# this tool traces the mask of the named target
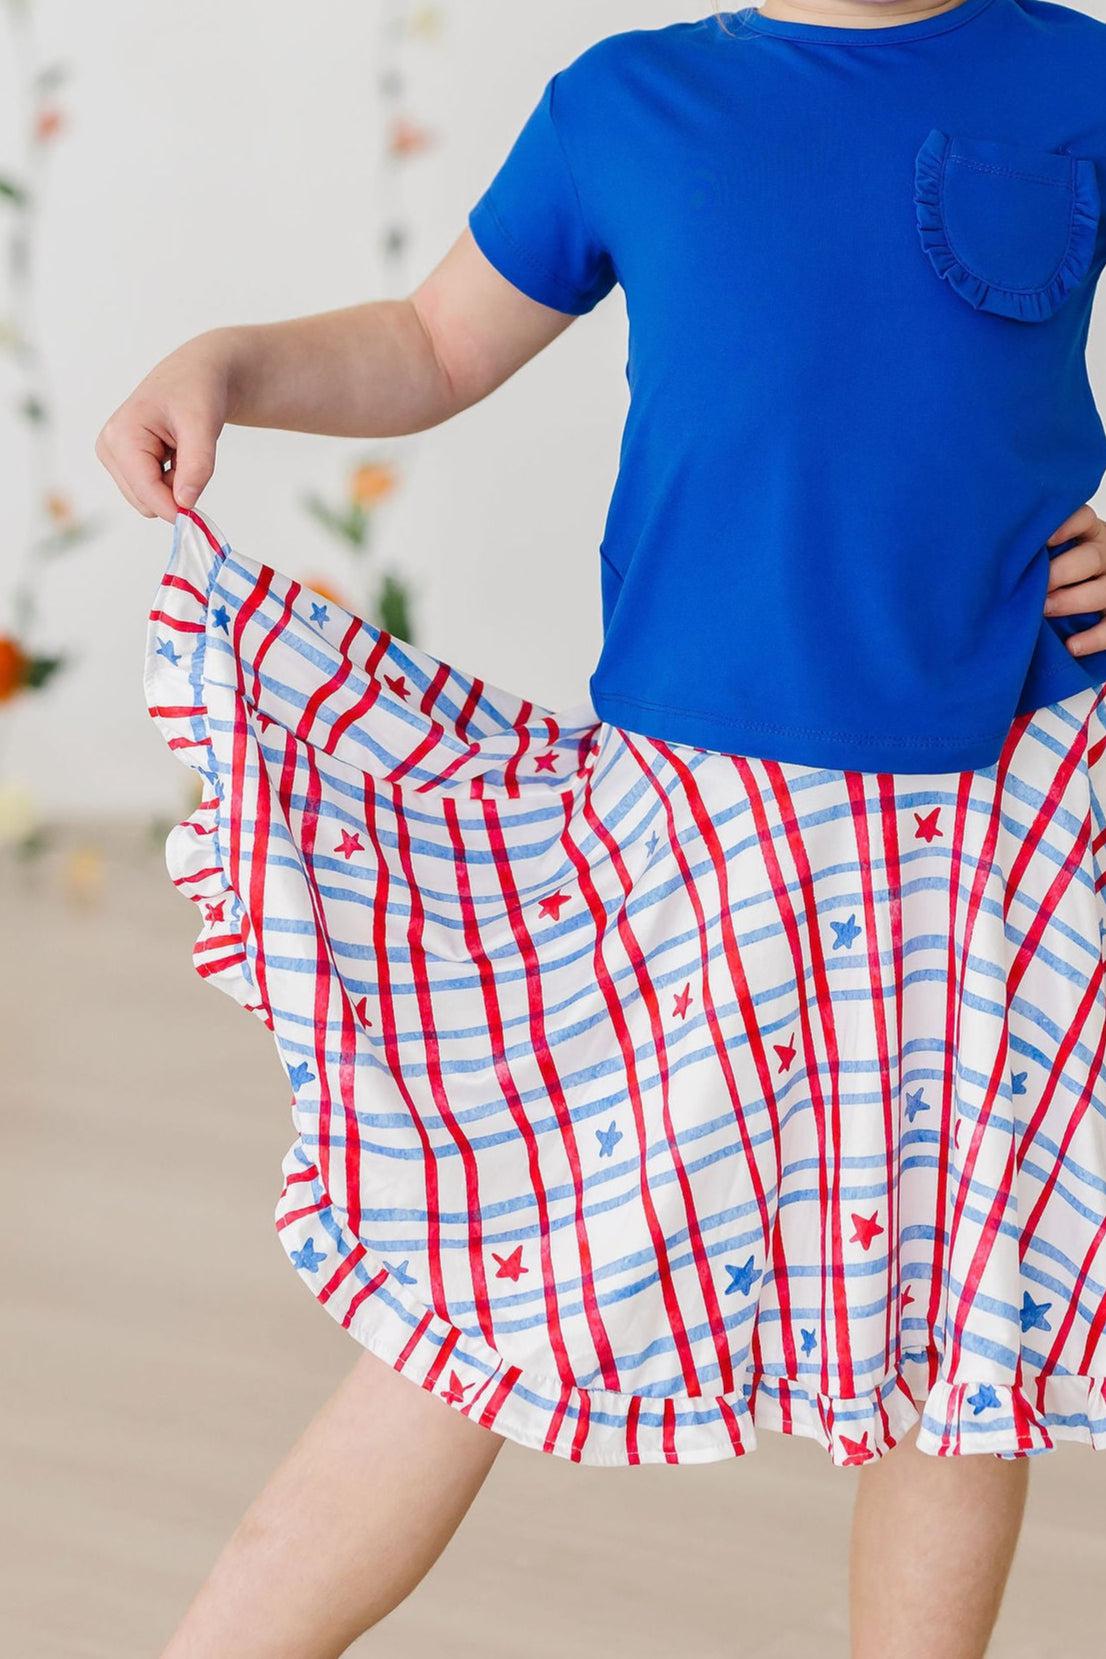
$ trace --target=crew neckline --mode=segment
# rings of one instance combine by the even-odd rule
[[[821,44],[846,44],[858,47],[909,41],[932,36],[961,27],[994,4],[997,0],[960,0],[960,4],[946,11],[921,19],[869,28],[804,22],[766,17],[756,8],[750,7],[727,14],[735,20],[763,34]]]

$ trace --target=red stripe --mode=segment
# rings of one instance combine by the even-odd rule
[[[869,818],[872,809],[866,795],[865,774],[851,769],[843,774],[851,805],[864,912],[868,971],[884,1126],[887,1259],[885,1280],[884,1351],[888,1368],[898,1362],[897,1282],[898,1232],[896,1161],[899,1134],[886,1015],[886,995],[881,962],[881,946],[872,877],[872,847]]]
[[[361,720],[377,702],[382,688],[381,681],[372,680],[362,695],[333,722],[327,735],[324,747],[325,752],[331,755],[335,753],[338,743],[350,727]]]
[[[512,1366],[503,1373],[494,1392],[484,1408],[479,1420],[480,1425],[486,1428],[492,1428],[504,1403],[523,1373],[518,1366]]]
[[[590,1420],[590,1398],[585,1390],[577,1389],[574,1394],[578,1404],[578,1418],[572,1441],[570,1456],[572,1461],[581,1461],[583,1448],[587,1439]]]
[[[345,1257],[330,1279],[318,1290],[317,1297],[321,1303],[326,1304],[364,1257],[366,1253],[364,1246],[359,1243]]]
[[[824,1224],[829,1214],[829,1193],[827,1173],[825,1106],[813,1049],[805,987],[805,961],[799,937],[797,920],[777,853],[762,795],[749,759],[734,756],[733,761],[752,811],[760,850],[791,954],[796,981],[796,992],[818,1149],[819,1212]],[[832,1286],[838,1350],[848,1357],[847,1309],[842,1282],[839,1218],[833,1218],[833,1273]],[[825,1271],[820,1276],[821,1324],[820,1334],[821,1370],[821,1393],[829,1393],[830,1383],[827,1295],[831,1287]],[[746,1024],[751,1038],[756,1031],[758,1076],[768,1070],[755,1011],[742,970],[743,1007],[748,1009]],[[772,1257],[783,1246],[779,1217]],[[779,1115],[773,1092],[765,1096],[772,1099],[774,1116]],[[786,1277],[786,1269],[775,1276],[779,1281]]]
[[[663,1406],[662,1429],[662,1445],[666,1463],[676,1463],[678,1460],[675,1441],[676,1429],[675,1403],[672,1396],[664,1397]]]
[[[340,658],[339,665],[329,678],[319,684],[308,701],[296,727],[296,737],[305,740],[309,739],[316,716],[333,694],[341,687],[352,671],[353,663],[348,651],[361,628],[360,620],[353,616],[339,645]],[[283,626],[283,618],[278,627]]]
[[[596,979],[615,1032],[624,1068],[637,1142],[639,1190],[657,1269],[657,1277],[685,1387],[690,1394],[702,1392],[676,1291],[664,1235],[653,1202],[648,1175],[648,1136],[636,1061],[635,1047],[621,999],[604,956],[608,912],[595,887],[589,862],[571,836],[571,807],[561,840],[577,872],[583,897],[595,925],[593,960]],[[658,1039],[655,994],[647,1005],[659,1064],[663,1037]],[[623,937],[624,950],[632,966],[640,948],[631,933],[628,941]],[[647,997],[639,974],[639,984],[645,1001]],[[619,924],[625,908],[624,903],[619,909]]]
[[[573,1185],[575,1233],[581,1272],[581,1291],[588,1327],[607,1389],[618,1390],[617,1366],[596,1296],[590,1244],[585,1223],[583,1181],[575,1133],[561,1081],[548,1041],[539,962],[531,936],[525,923],[495,800],[490,798],[482,803],[488,840],[517,951],[524,967],[530,1034],[536,1060],[556,1118]],[[565,836],[572,809],[572,795],[564,796],[566,817]]]
[[[706,917],[689,862],[682,847],[669,795],[627,733],[623,739],[657,794],[665,812],[669,841],[696,918],[699,941],[704,1013],[741,1139],[744,1165],[750,1177],[761,1223],[761,1247],[762,1269],[767,1275],[775,1217],[770,1208],[745,1116],[744,1107],[709,981],[709,946]],[[722,921],[724,941],[727,921],[732,931],[726,862],[714,825],[704,805],[690,768],[667,745],[657,744],[658,751],[664,755],[678,777],[711,860],[719,895],[719,916]],[[795,1357],[789,1290],[784,1273],[780,1285],[781,1332],[788,1370],[793,1368]],[[733,1392],[734,1382],[728,1343],[720,1360],[720,1380],[724,1392]],[[776,1157],[774,1187],[778,1184],[779,1150],[778,1126],[769,1095],[768,1110]],[[717,1308],[712,1280],[703,1289],[708,1308]]]
[[[373,884],[373,948],[377,972],[382,1032],[386,1061],[390,1075],[408,1110],[420,1143],[427,1210],[427,1244],[432,1306],[443,1317],[448,1317],[442,1263],[440,1223],[439,1174],[433,1146],[425,1124],[406,1081],[398,1044],[388,934],[387,912],[391,886],[391,877],[377,827],[376,787],[367,774],[364,778],[364,810],[367,830],[375,856],[376,878]]]
[[[181,633],[199,634],[205,632],[205,624],[201,621],[184,621],[163,611],[155,609],[149,613],[149,621],[153,623],[159,623]]]
[[[809,950],[809,961],[830,1076],[830,1136],[832,1159],[829,1218],[831,1245],[831,1281],[837,1329],[835,1357],[840,1380],[839,1393],[850,1396],[854,1391],[854,1382],[841,1223],[841,1125],[840,1066],[833,1007],[824,957],[813,877],[804,840],[784,768],[774,761],[767,761],[764,769],[774,794],[800,886]],[[803,997],[799,1012],[806,1034],[807,1073],[813,1095],[817,1094],[824,1125],[824,1107],[818,1063],[809,1024],[809,1005]],[[800,975],[798,992],[802,998],[802,979]]]
[[[641,1461],[639,1445],[639,1423],[641,1404],[641,1397],[635,1394],[630,1396],[626,1421],[626,1438],[627,1464],[636,1465]]]
[[[561,1382],[570,1383],[574,1374],[563,1337],[551,1251],[551,1233],[548,1203],[541,1172],[538,1142],[524,1108],[506,1054],[504,1029],[492,964],[482,944],[469,881],[465,849],[454,800],[448,798],[443,801],[443,813],[454,854],[454,868],[465,946],[478,973],[484,1005],[486,1026],[496,1079],[515,1127],[525,1146],[529,1177],[538,1217],[539,1252],[546,1323]]]
[[[191,520],[201,531],[213,551],[223,557],[223,549],[202,515],[193,509],[181,507],[177,510],[181,515]]]
[[[406,936],[418,1010],[427,1079],[435,1106],[460,1153],[464,1177],[466,1202],[469,1268],[480,1330],[490,1347],[496,1345],[484,1261],[483,1227],[478,1165],[471,1143],[454,1114],[444,1081],[431,987],[426,967],[425,932],[425,909],[412,858],[411,837],[403,807],[401,788],[397,784],[392,791],[398,849],[411,905]],[[447,1309],[443,1286],[440,1312],[446,1315]],[[428,1155],[436,1163],[440,1155],[431,1146]],[[435,1204],[438,1196],[436,1179],[432,1190]],[[437,1231],[440,1219],[435,1211],[434,1226]],[[428,1182],[428,1203],[431,1190]]]
[[[382,1267],[368,1283],[361,1287],[351,1300],[342,1321],[343,1328],[349,1329],[364,1302],[386,1283],[389,1276],[387,1269]],[[431,1316],[429,1311],[425,1314],[419,1329],[423,1329]],[[402,1359],[396,1362],[396,1369],[401,1368]]]
[[[509,798],[517,798],[519,794],[519,786],[517,780],[518,771],[522,760],[531,745],[531,734],[527,723],[533,711],[533,705],[529,702],[524,702],[514,724],[518,740],[515,752],[507,761],[504,771],[504,780],[506,792]]]
[[[463,741],[467,738],[468,728],[472,718],[483,696],[486,682],[479,678],[474,678],[470,684],[468,693],[464,704],[456,722],[456,729],[458,737]]]

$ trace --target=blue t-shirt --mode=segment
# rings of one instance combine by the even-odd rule
[[[587,313],[618,283],[628,307],[630,405],[601,553],[604,644],[589,690],[600,718],[652,737],[731,752],[857,769],[938,772],[993,764],[1014,716],[1106,681],[1106,651],[1075,660],[1062,639],[1093,618],[1044,620],[1049,535],[1098,488],[1106,463],[1106,440],[1085,372],[1085,345],[1094,287],[1106,254],[1098,191],[1106,165],[1106,25],[1042,0],[968,0],[928,19],[864,30],[767,19],[749,11],[605,38],[555,76],[468,222],[483,253],[519,290],[560,312]]]

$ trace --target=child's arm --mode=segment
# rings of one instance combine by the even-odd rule
[[[173,520],[179,506],[193,506],[213,473],[217,441],[225,424],[279,428],[339,436],[379,437],[416,432],[440,423],[486,396],[568,327],[574,317],[531,300],[496,271],[466,230],[440,264],[408,299],[370,303],[280,323],[215,329],[183,345],[155,367],[104,425],[95,450],[128,501],[145,516]]]

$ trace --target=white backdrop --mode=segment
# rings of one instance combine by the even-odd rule
[[[331,0],[316,8],[290,0],[191,0],[187,6],[155,7],[146,0],[39,0],[35,16],[44,47],[68,63],[73,79],[64,96],[70,129],[54,153],[39,242],[38,322],[57,396],[63,486],[83,510],[107,515],[107,533],[47,572],[42,595],[51,638],[80,659],[48,693],[14,705],[6,771],[29,786],[45,809],[95,814],[167,806],[180,794],[180,774],[145,715],[140,679],[143,624],[170,531],[129,513],[91,454],[99,424],[153,361],[187,336],[221,322],[273,319],[377,297],[380,278],[373,197],[378,188],[377,13],[373,0]],[[436,654],[554,707],[582,698],[600,639],[597,548],[625,409],[625,313],[617,293],[484,404],[413,444],[408,483],[388,509],[379,550],[416,584],[419,643]],[[452,0],[441,39],[410,53],[413,109],[443,140],[404,170],[414,274],[430,267],[456,235],[549,75],[594,39],[617,30],[704,15],[708,0],[561,0],[540,7],[511,0]],[[301,575],[342,570],[331,541],[300,510],[305,489],[339,494],[351,445],[293,435],[232,430],[224,440],[217,477],[202,503],[241,551]],[[22,525],[23,430],[6,408],[0,405],[0,561]],[[11,140],[12,100],[0,41],[0,146]],[[1106,367],[1100,319],[1093,347],[1100,395]]]

